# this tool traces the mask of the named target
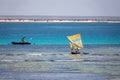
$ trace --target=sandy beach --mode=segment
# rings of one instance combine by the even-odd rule
[[[0,16],[0,22],[83,22],[81,23],[88,22],[86,23],[91,22],[100,22],[115,23],[120,23],[120,17],[110,16],[105,16],[107,17],[103,16],[19,16],[21,15],[16,16],[12,16],[8,15],[10,16]]]
[[[100,22],[111,23],[120,23],[120,21],[119,20],[113,21],[115,20],[111,21],[113,20],[63,20],[65,19],[61,20],[57,19],[51,20],[41,20],[43,19],[38,20],[32,19],[34,20],[26,19],[0,19],[0,22],[79,22],[86,23],[91,22],[89,23],[94,22],[92,23],[96,22]]]

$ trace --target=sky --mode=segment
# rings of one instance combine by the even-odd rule
[[[52,16],[120,16],[120,0],[0,0],[0,15],[40,15],[40,16],[44,15],[45,17],[45,15]]]

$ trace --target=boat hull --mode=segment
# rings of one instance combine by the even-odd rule
[[[71,54],[82,54],[86,55],[90,53],[82,52],[83,53],[79,52],[71,52]]]
[[[71,54],[80,54],[80,52],[71,52]]]
[[[27,45],[32,43],[26,42],[11,42],[12,44],[17,45]]]

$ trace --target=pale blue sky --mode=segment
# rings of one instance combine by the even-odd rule
[[[120,0],[0,0],[0,15],[41,15],[58,16],[120,16]]]

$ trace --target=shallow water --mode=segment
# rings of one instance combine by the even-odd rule
[[[22,45],[0,45],[0,80],[119,80],[120,78],[120,49],[119,51],[120,45],[85,45],[84,49],[80,50],[83,52],[88,52],[90,53],[86,55],[84,54],[80,54],[74,55],[70,54],[69,46],[65,45]]]

